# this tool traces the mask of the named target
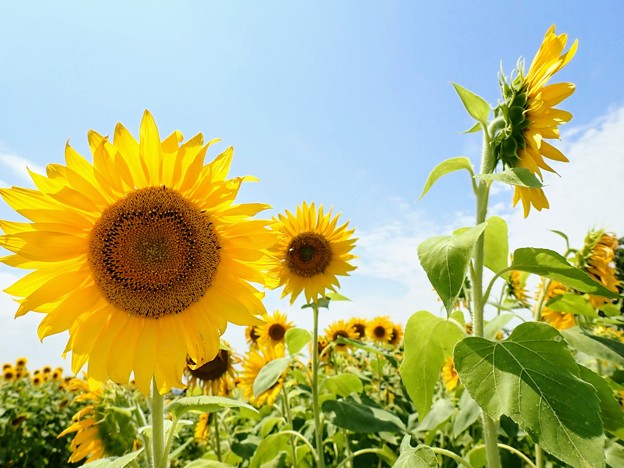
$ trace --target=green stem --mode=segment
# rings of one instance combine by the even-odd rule
[[[287,390],[285,385],[282,386],[282,391],[284,407],[287,420],[290,429],[294,431],[294,428],[292,418]],[[291,439],[292,454],[294,467],[298,466],[297,454],[296,449],[296,444],[294,439]]]
[[[436,447],[432,447],[431,450],[435,453],[451,458],[459,464],[461,464],[469,468],[472,468],[472,465],[461,457],[454,453],[448,450]]]
[[[178,417],[174,416],[171,427],[170,428],[167,437],[167,439],[164,452],[165,456],[168,457],[170,453],[171,448],[173,441],[174,436],[176,427],[178,422]]]
[[[368,453],[374,453],[381,454],[385,452],[381,449],[377,448],[369,448],[365,449],[362,449],[355,452],[340,462],[335,468],[339,468],[347,464],[347,463],[355,458],[360,455]]]
[[[147,460],[148,466],[154,466],[153,462],[151,445],[149,440],[143,432],[142,437],[144,443]],[[143,410],[142,410],[139,402],[135,398],[135,409],[138,416],[139,422],[141,426],[145,427],[148,425]]]
[[[214,416],[213,421],[215,437],[215,449],[217,456],[218,461],[222,463],[221,446],[220,435],[219,430],[218,413],[214,412],[213,415]]]
[[[163,397],[158,390],[155,379],[152,379],[151,411],[152,427],[152,451],[154,467],[157,468],[166,468],[168,461],[168,454],[164,452],[164,414]]]
[[[325,468],[323,446],[323,439],[322,437],[323,429],[320,416],[319,399],[319,393],[318,370],[319,366],[318,345],[318,327],[319,309],[317,303],[313,301],[312,306],[314,320],[313,337],[313,348],[312,352],[313,362],[312,383],[313,415],[314,415],[315,429],[316,450],[318,457],[318,464],[319,468]]]
[[[474,258],[474,267],[472,271],[473,291],[473,305],[474,335],[478,337],[484,337],[484,304],[487,299],[483,294],[484,245],[484,237],[482,234],[475,245]],[[501,468],[497,444],[497,424],[482,409],[483,434],[488,462],[487,466],[491,468]],[[490,184],[486,181],[480,180],[477,191],[477,201],[476,226],[486,221]],[[484,143],[481,167],[481,174],[487,174],[493,172],[495,163],[491,148],[489,135],[484,128]]]
[[[278,432],[281,434],[288,434],[293,436],[299,439],[306,444],[309,448],[312,455],[314,459],[317,463],[318,465],[318,456],[314,447],[303,435],[298,432],[291,430],[285,430]]]
[[[540,292],[540,297],[538,303],[534,312],[534,320],[540,322],[542,317],[542,312],[546,298],[548,290],[552,281],[552,280],[545,278],[542,288]]]
[[[543,450],[542,449],[537,443],[535,446],[535,468],[543,468],[544,464]]]

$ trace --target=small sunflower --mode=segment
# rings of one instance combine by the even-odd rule
[[[285,335],[288,330],[294,327],[293,323],[288,321],[286,314],[280,312],[276,310],[272,315],[270,314],[265,317],[264,316],[265,324],[258,327],[258,332],[259,336],[258,340],[260,344],[267,345],[275,345],[281,343],[285,343]]]
[[[392,330],[389,337],[388,338],[388,343],[392,346],[396,347],[400,345],[402,341],[403,337],[403,329],[401,325],[393,322],[392,326]]]
[[[531,64],[529,71],[525,74],[523,61],[519,61],[514,78],[508,83],[506,78],[501,77],[501,87],[504,101],[495,109],[494,133],[493,137],[495,158],[505,166],[525,168],[542,179],[542,170],[556,172],[545,162],[544,158],[564,162],[569,161],[561,152],[544,140],[560,137],[558,126],[572,119],[572,114],[554,107],[572,94],[575,89],[574,83],[547,84],[555,73],[562,69],[575,55],[578,43],[576,40],[567,52],[563,53],[567,40],[567,34],[556,35],[554,24],[548,30],[540,47]],[[542,189],[516,186],[513,201],[514,206],[521,200],[526,218],[532,207],[540,211],[545,208],[549,208],[549,203]]]
[[[269,362],[285,356],[285,348],[282,344],[276,346],[260,346],[256,349],[250,350],[245,356],[242,363],[242,371],[239,385],[243,393],[244,397],[254,405],[258,407],[265,405],[271,406],[275,402],[284,383],[284,375],[282,375],[274,385],[269,389],[256,397],[254,397],[253,389],[253,385],[261,369]]]
[[[507,283],[507,291],[508,295],[516,299],[521,305],[525,306],[529,306],[529,296],[526,287],[526,282],[528,275],[527,273],[513,270],[509,272]]]
[[[259,336],[260,338],[259,331],[260,325],[248,325],[245,330],[245,337],[246,341],[251,348],[257,347]]]
[[[387,316],[380,316],[370,320],[367,329],[367,334],[368,338],[374,342],[381,344],[387,343],[392,333],[393,329],[393,324]]]
[[[3,371],[9,368],[12,368],[13,366],[12,364],[8,363],[4,363],[2,367],[2,369]]]
[[[350,319],[347,323],[350,327],[354,329],[357,336],[356,339],[361,340],[365,339],[366,335],[366,331],[369,323],[367,319],[359,317],[355,317]]]
[[[348,276],[349,272],[356,268],[348,262],[355,258],[351,253],[356,241],[352,236],[355,230],[348,228],[348,222],[337,228],[339,214],[332,218],[332,210],[325,214],[322,205],[317,212],[314,203],[308,206],[305,202],[297,208],[295,215],[287,211],[274,222],[273,228],[278,234],[277,242],[270,251],[275,258],[270,273],[278,282],[277,287],[285,286],[281,297],[289,296],[291,305],[303,291],[307,303],[312,303],[325,296],[327,290],[335,292],[339,284],[338,276]]]
[[[202,413],[199,417],[195,427],[194,434],[194,438],[197,443],[203,444],[207,442],[208,440],[210,429],[209,423],[210,421],[210,413]]]
[[[574,315],[569,313],[564,312],[554,311],[545,306],[543,306],[541,314],[543,320],[558,330],[563,330],[576,326],[576,320]],[[550,299],[560,294],[566,293],[568,291],[565,285],[556,281],[551,281],[545,294],[544,301],[546,303]]]
[[[194,388],[200,388],[204,395],[229,396],[234,386],[234,381],[236,373],[234,365],[239,363],[240,359],[228,347],[220,349],[216,356],[210,361],[198,367],[189,360],[185,369],[184,373],[187,379],[188,388],[191,393]]]
[[[25,368],[27,364],[28,361],[26,357],[21,357],[16,360],[16,367],[18,367]]]
[[[616,256],[616,252],[618,248],[618,240],[615,234],[607,233],[601,230],[591,232],[586,236],[584,246],[577,254],[579,266],[584,269],[587,273],[611,291],[617,292],[621,282],[617,279]],[[599,308],[610,301],[608,299],[601,296],[590,295],[589,301],[595,308]]]
[[[37,374],[34,374],[31,380],[32,384],[36,386],[40,385],[44,381],[41,375]]]
[[[47,375],[51,374],[52,373],[52,369],[51,366],[47,365],[41,369],[42,374]]]
[[[133,450],[137,434],[137,428],[129,415],[123,412],[109,411],[110,406],[128,407],[133,405],[114,384],[106,384],[93,391],[84,380],[73,378],[66,389],[79,394],[74,398],[74,402],[83,402],[88,404],[73,415],[71,425],[58,435],[59,438],[71,433],[76,433],[69,447],[73,452],[68,461],[74,463],[86,458],[87,463],[107,456],[120,456]]]
[[[16,376],[16,370],[11,366],[6,368],[3,371],[3,379],[10,382],[15,380]]]
[[[1,260],[12,266],[35,270],[5,290],[19,301],[17,317],[34,310],[45,314],[39,328],[39,338],[70,330],[65,352],[72,352],[72,371],[76,374],[87,362],[89,381],[129,382],[131,372],[141,393],[148,394],[153,378],[161,394],[180,384],[186,355],[199,365],[212,359],[219,351],[219,338],[229,322],[241,325],[259,324],[255,316],[264,312],[262,293],[249,283],[265,284],[267,250],[274,242],[275,235],[267,229],[268,221],[250,218],[269,207],[265,204],[233,204],[243,182],[254,178],[226,179],[234,152],[230,147],[209,164],[203,165],[206,152],[216,139],[205,144],[201,133],[184,143],[178,130],[162,141],[152,115],[146,111],[141,122],[139,142],[119,123],[112,141],[91,130],[88,137],[94,163],[87,161],[67,144],[65,155],[67,165],[47,165],[47,176],[31,173],[37,190],[21,188],[0,189],[0,194],[8,204],[31,222],[0,222],[4,235],[0,236],[0,245],[14,253]]]
[[[449,355],[445,360],[444,364],[442,368],[442,377],[444,385],[447,391],[452,392],[458,387],[459,383],[459,377],[457,372],[454,366],[453,358]]]
[[[325,336],[328,342],[335,343],[334,348],[338,351],[344,352],[348,350],[348,344],[338,342],[339,337],[355,340],[358,338],[355,330],[346,320],[338,320],[329,325],[325,331]]]

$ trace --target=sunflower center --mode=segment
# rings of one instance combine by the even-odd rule
[[[376,326],[373,331],[375,336],[379,338],[384,338],[386,335],[386,330],[384,327],[380,326]]]
[[[356,323],[353,327],[360,338],[365,336],[366,329],[366,327],[364,324],[360,323]]]
[[[272,340],[276,341],[280,341],[284,338],[286,331],[285,327],[280,324],[274,324],[269,327],[268,333]]]
[[[343,347],[347,346],[346,343],[342,342],[338,342],[339,336],[340,337],[347,338],[348,340],[349,336],[350,335],[346,332],[341,330],[333,333],[332,340],[333,341],[337,342],[336,345],[338,347]]]
[[[299,276],[309,278],[324,272],[331,262],[332,256],[332,252],[330,244],[325,237],[319,234],[311,232],[307,232],[298,235],[292,239],[288,247],[286,255],[286,263],[289,270],[293,273]]]
[[[97,285],[108,302],[134,316],[156,318],[181,312],[200,299],[211,285],[220,260],[218,236],[208,217],[194,205],[175,191],[164,187],[148,187],[133,192],[109,207],[104,211],[92,230],[88,254],[91,267]]]
[[[230,365],[229,351],[221,349],[213,360],[210,361],[195,369],[188,367],[190,373],[195,377],[203,381],[216,381],[228,372]]]

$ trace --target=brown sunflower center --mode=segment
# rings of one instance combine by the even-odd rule
[[[286,328],[283,325],[279,324],[274,324],[269,327],[268,333],[271,339],[275,341],[281,341],[284,337],[286,332]]]
[[[348,339],[349,338],[349,334],[342,330],[340,330],[333,333],[332,340],[333,341],[337,342],[339,338],[340,337],[346,338]],[[336,343],[337,348],[338,347],[345,347],[347,343],[341,342],[343,343]]]
[[[286,265],[291,272],[299,276],[309,278],[324,272],[331,262],[332,256],[332,252],[330,244],[325,237],[319,234],[311,232],[307,232],[298,235],[292,239],[288,247],[286,255]]]
[[[380,326],[376,326],[373,331],[374,335],[379,338],[384,338],[386,335],[386,331],[385,327]]]
[[[154,318],[181,312],[200,299],[211,285],[220,260],[218,236],[208,217],[195,206],[175,191],[164,187],[148,187],[133,192],[104,210],[92,231],[88,254],[91,267],[97,285],[108,302],[134,316]]]
[[[221,349],[213,360],[210,361],[195,369],[191,366],[187,367],[189,371],[194,377],[203,381],[213,381],[217,380],[227,373],[227,372],[230,367],[230,359],[228,350]]]
[[[360,337],[364,337],[365,335],[366,327],[364,324],[360,323],[357,323],[353,325],[353,326],[359,338]]]

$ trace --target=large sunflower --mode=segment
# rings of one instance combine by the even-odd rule
[[[30,173],[38,190],[15,188],[0,190],[5,202],[32,222],[0,222],[5,235],[0,236],[0,245],[15,253],[1,260],[8,265],[35,270],[5,290],[20,301],[17,317],[34,310],[46,314],[39,327],[39,338],[69,330],[66,352],[72,351],[72,372],[77,373],[87,362],[90,381],[102,382],[108,377],[117,382],[128,382],[132,371],[140,391],[147,394],[153,377],[161,393],[180,383],[187,355],[199,365],[214,358],[219,349],[219,338],[229,321],[243,326],[260,322],[253,316],[264,312],[260,292],[248,282],[265,284],[265,249],[273,244],[274,235],[265,228],[268,222],[249,218],[269,206],[262,204],[233,204],[244,177],[226,179],[234,151],[229,147],[210,164],[204,165],[206,152],[215,139],[204,145],[201,133],[181,145],[182,135],[177,131],[162,141],[153,118],[147,110],[142,119],[138,143],[122,124],[116,125],[113,142],[91,130],[89,137],[93,165],[67,144],[65,165],[47,165],[47,176]]]
[[[520,62],[514,79],[509,83],[502,77],[501,84],[504,100],[495,110],[495,114],[502,126],[495,122],[494,143],[495,156],[506,166],[525,168],[542,179],[542,170],[556,172],[545,162],[544,158],[565,162],[569,161],[561,152],[544,140],[560,137],[558,126],[572,119],[572,114],[554,107],[574,92],[575,86],[571,83],[547,84],[555,73],[562,69],[575,55],[578,43],[576,39],[567,52],[563,53],[567,40],[567,34],[555,34],[554,24],[548,30],[540,47],[531,64],[528,73],[524,74],[524,64]],[[532,206],[539,211],[550,206],[542,189],[516,186],[513,201],[514,207],[521,199],[526,218]]]
[[[276,345],[281,343],[285,343],[285,335],[288,330],[294,327],[293,323],[287,320],[287,315],[277,310],[272,314],[270,314],[265,317],[263,317],[266,323],[263,325],[258,327],[258,336],[259,334],[258,342],[262,345],[268,345],[266,346]]]
[[[260,346],[256,349],[250,350],[245,356],[242,363],[242,372],[239,384],[245,398],[253,404],[258,407],[266,404],[270,406],[275,402],[284,383],[284,373],[273,386],[258,396],[254,396],[253,385],[261,369],[268,363],[273,360],[284,357],[285,353],[285,347],[281,344],[274,346]]]
[[[192,393],[195,388],[201,389],[202,393],[208,395],[229,396],[234,386],[234,381],[236,373],[234,365],[240,363],[241,359],[226,346],[226,348],[222,348],[213,359],[199,366],[195,366],[190,359],[185,368],[184,373],[187,379],[188,390]]]
[[[305,202],[298,207],[295,214],[287,211],[276,220],[273,226],[278,233],[278,240],[271,250],[275,258],[270,274],[279,281],[277,287],[285,286],[281,297],[290,295],[291,305],[303,291],[307,303],[312,303],[325,296],[327,290],[335,291],[339,284],[337,276],[346,275],[356,268],[348,262],[355,258],[351,253],[356,241],[352,236],[355,230],[348,228],[348,222],[338,227],[339,214],[332,218],[332,210],[325,214],[322,205],[317,212],[313,202],[310,206]]]

